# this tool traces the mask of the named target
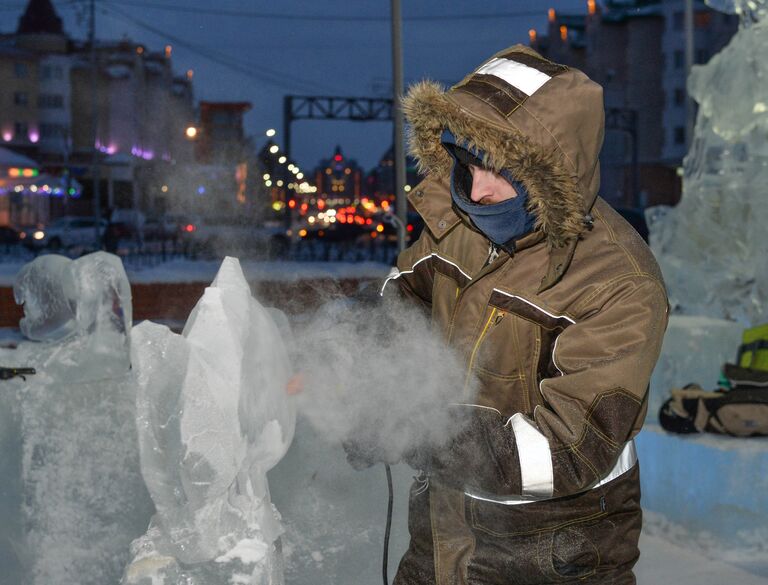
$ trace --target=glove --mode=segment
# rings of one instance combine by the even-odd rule
[[[441,484],[458,489],[469,487],[497,494],[517,494],[521,488],[519,461],[514,434],[503,416],[495,410],[468,406],[452,406],[452,417],[459,432],[443,447],[422,447],[406,455],[405,460],[411,467],[425,471]]]
[[[357,471],[362,471],[372,466],[381,460],[380,455],[374,445],[355,440],[348,439],[341,443],[345,451],[348,463]]]

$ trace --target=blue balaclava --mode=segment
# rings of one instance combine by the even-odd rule
[[[470,198],[472,179],[469,165],[483,167],[484,153],[477,149],[458,144],[455,136],[446,128],[441,135],[441,142],[453,160],[451,175],[451,194],[453,202],[458,208],[469,216],[473,224],[492,242],[506,249],[514,249],[514,242],[534,229],[535,216],[527,210],[528,193],[524,186],[514,178],[513,173],[506,169],[502,170],[499,174],[511,183],[519,195],[496,204],[486,205],[474,203]]]

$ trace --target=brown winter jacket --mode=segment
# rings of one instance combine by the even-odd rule
[[[603,140],[604,116],[601,87],[576,70],[546,60],[519,44],[497,54],[447,92],[430,81],[413,86],[403,104],[411,129],[411,150],[427,177],[409,196],[427,226],[418,242],[402,253],[384,288],[397,284],[402,292],[429,311],[437,328],[466,361],[468,393],[475,378],[480,388],[457,408],[472,411],[472,422],[447,451],[431,461],[432,477],[417,482],[411,490],[410,517],[411,546],[401,562],[395,585],[505,585],[513,583],[632,583],[640,527],[639,478],[633,441],[644,419],[649,378],[658,356],[667,321],[667,301],[660,271],[647,246],[633,229],[597,195],[599,184],[598,154]],[[527,190],[537,229],[517,242],[513,254],[502,251],[491,261],[489,242],[452,204],[449,187],[451,160],[439,141],[443,128],[485,153],[484,166],[493,170],[509,169]]]

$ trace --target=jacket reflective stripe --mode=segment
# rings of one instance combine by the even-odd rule
[[[559,334],[555,339],[553,346],[551,358],[553,364],[560,374],[561,376],[565,374],[564,373],[563,370],[559,367],[556,361],[555,354],[556,354],[557,344],[559,340]]]
[[[522,413],[517,413],[510,418],[505,426],[511,426],[515,436],[521,473],[522,495],[545,499],[552,498],[554,486],[552,459],[551,452],[548,440]]]
[[[494,287],[493,291],[509,297],[517,299],[531,306],[552,318],[557,319],[564,319],[572,324],[575,324],[575,320],[570,317],[566,315],[557,315],[550,312],[529,300],[518,295],[515,295],[499,289]]]
[[[466,278],[471,281],[472,279],[469,275],[460,268],[456,263],[446,259],[438,254],[433,252],[433,253],[421,258],[415,262],[409,270],[401,271],[393,267],[383,284],[380,290],[380,296],[383,296],[385,288],[390,280],[396,279],[405,274],[409,274],[414,272],[417,265],[424,261],[428,260],[434,257],[453,266]]]
[[[518,62],[507,59],[499,58],[494,58],[476,70],[476,74],[481,74],[492,75],[499,78],[528,95],[532,95],[552,77],[538,70]]]
[[[617,461],[613,468],[603,477],[589,489],[596,489],[619,477],[630,470],[636,465],[638,460],[634,440],[631,440],[625,444]],[[465,495],[474,499],[505,505],[521,505],[536,501],[541,501],[553,498],[545,498],[529,496],[497,496],[481,492],[477,490],[469,491],[465,489]]]

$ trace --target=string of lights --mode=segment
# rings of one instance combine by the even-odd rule
[[[281,21],[334,22],[368,22],[389,24],[391,17],[387,15],[378,16],[314,14],[314,15],[235,10],[220,8],[204,8],[154,2],[150,2],[143,0],[111,0],[112,3],[128,6],[133,6],[157,10],[191,14],[197,14],[245,18],[265,19]],[[492,13],[444,14],[404,16],[403,20],[407,22],[430,22],[480,20],[493,20],[501,18],[521,18],[541,15],[541,9],[534,10],[523,10]]]

